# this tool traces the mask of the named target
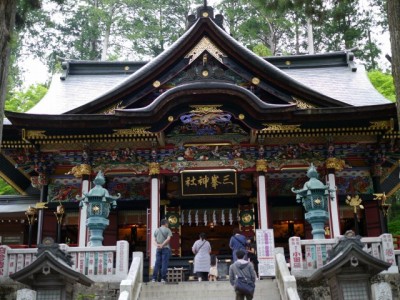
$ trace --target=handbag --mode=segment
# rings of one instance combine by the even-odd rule
[[[248,295],[252,295],[254,294],[255,286],[254,282],[250,280],[245,277],[237,277],[237,278],[234,285],[235,290],[242,294]]]

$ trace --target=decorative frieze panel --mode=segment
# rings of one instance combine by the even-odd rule
[[[77,202],[76,196],[80,195],[81,188],[81,184],[79,180],[79,182],[71,183],[59,183],[59,181],[56,182],[51,184],[49,184],[48,197],[48,201],[51,202]]]

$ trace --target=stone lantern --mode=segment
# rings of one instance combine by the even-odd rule
[[[312,163],[307,172],[307,177],[310,178],[304,185],[302,189],[296,190],[293,187],[292,190],[296,195],[296,199],[299,204],[301,201],[306,211],[305,218],[311,225],[312,229],[313,239],[325,239],[325,232],[324,228],[325,222],[329,219],[328,206],[328,200],[329,192],[333,192],[333,190],[330,190],[328,185],[324,185],[318,178],[318,173],[316,169]]]
[[[102,172],[99,171],[94,181],[95,186],[86,194],[85,192],[84,197],[77,197],[77,199],[81,201],[79,206],[88,205],[88,217],[86,221],[86,226],[89,228],[90,238],[89,237],[91,247],[102,246],[103,236],[104,229],[109,225],[108,215],[109,217],[110,208],[116,208],[116,200],[120,198],[120,194],[114,197],[109,195],[109,193],[106,189],[102,187],[105,183],[105,179]]]

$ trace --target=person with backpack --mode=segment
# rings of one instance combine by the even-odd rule
[[[167,219],[161,219],[161,226],[155,230],[153,237],[154,238],[154,242],[157,246],[156,255],[156,259],[152,277],[152,282],[158,281],[158,274],[161,268],[161,283],[166,283],[167,279],[167,276],[169,259],[171,255],[171,251],[169,243],[172,236],[172,231],[168,228],[169,224]]]
[[[253,264],[244,258],[245,256],[245,251],[241,250],[236,251],[237,261],[230,265],[229,270],[229,277],[230,283],[234,288],[236,295],[236,300],[252,300],[253,298],[255,287],[256,275]]]
[[[232,250],[232,254],[233,260],[234,263],[237,259],[236,252],[239,250],[243,250],[245,253],[246,254],[247,240],[245,236],[240,232],[239,228],[235,228],[233,231],[233,235],[230,240],[229,245],[229,246]],[[245,259],[247,259],[246,255],[245,257]]]

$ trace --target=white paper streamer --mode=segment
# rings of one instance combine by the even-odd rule
[[[195,215],[195,223],[197,227],[199,222],[198,214],[198,210],[196,210]]]
[[[188,215],[188,223],[190,227],[192,222],[191,210],[189,210]]]
[[[231,226],[233,224],[233,220],[232,211],[233,210],[229,209],[229,222]]]
[[[181,225],[184,225],[185,221],[184,223],[184,210],[182,210],[181,213]]]
[[[204,224],[206,227],[208,223],[207,214],[207,210],[204,210]]]
[[[216,217],[216,213],[214,209],[212,216],[213,218],[213,224],[216,225],[217,221]]]
[[[225,225],[225,214],[224,210],[222,210],[221,215],[221,219],[222,225]]]

